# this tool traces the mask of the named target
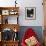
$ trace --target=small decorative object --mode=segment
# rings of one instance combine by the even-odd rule
[[[9,15],[9,10],[2,10],[2,15]]]
[[[27,45],[28,46],[35,46],[38,42],[38,40],[33,36],[25,40],[25,42]]]
[[[26,19],[31,19],[32,20],[36,19],[36,8],[34,7],[27,7],[25,8],[26,12],[25,10],[26,14]]]
[[[18,0],[15,0],[15,8],[17,3],[16,1]]]
[[[14,12],[12,11],[10,11],[10,15],[14,15]]]
[[[5,19],[5,24],[8,24],[8,19],[9,18]]]
[[[18,40],[18,32],[14,32],[13,37],[13,41]]]
[[[2,40],[7,41],[12,39],[12,34],[11,29],[7,28],[6,27],[3,31],[2,38]]]
[[[12,10],[11,10],[9,14],[11,15],[15,15],[19,12]]]
[[[16,32],[18,30],[15,29],[14,31]]]

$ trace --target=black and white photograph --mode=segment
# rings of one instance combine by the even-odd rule
[[[36,19],[36,8],[34,7],[26,7],[25,10],[25,14],[26,14],[25,18],[27,19],[31,19],[32,20]]]

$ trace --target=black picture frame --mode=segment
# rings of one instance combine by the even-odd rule
[[[36,18],[36,8],[34,7],[26,7],[25,10],[25,17],[28,21],[28,19],[31,20],[35,20]]]

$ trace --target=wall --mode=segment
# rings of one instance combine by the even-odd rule
[[[37,0],[39,1],[35,0],[20,0],[22,1],[18,0],[17,0],[18,4],[19,8],[20,6],[19,13],[20,16],[19,17],[19,22],[20,26],[43,26],[44,22],[43,24],[43,11],[42,0]],[[35,7],[36,9],[36,20],[26,20],[25,17],[25,7]],[[11,6],[15,6],[15,5],[14,1],[16,0],[8,0],[10,1],[6,0],[0,0],[0,6],[4,7],[5,5],[5,7],[9,6],[7,7]]]
[[[21,0],[20,3],[21,1],[20,6],[20,16],[19,21],[20,20],[19,22],[21,22],[19,24],[23,26],[43,26],[43,11],[42,0],[37,0],[39,1],[35,0],[30,0],[32,1],[28,0],[24,0],[26,1]],[[36,20],[26,20],[25,17],[25,7],[36,7]],[[20,18],[21,18],[21,21],[20,19]]]
[[[3,7],[7,7],[14,6],[15,3],[13,2],[16,0],[0,0],[0,6]]]

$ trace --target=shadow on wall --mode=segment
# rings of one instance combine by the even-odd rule
[[[28,28],[32,28],[37,34],[38,38],[41,43],[43,43],[43,31],[41,26],[21,26],[20,29],[19,35],[20,43],[22,39],[25,32]]]

